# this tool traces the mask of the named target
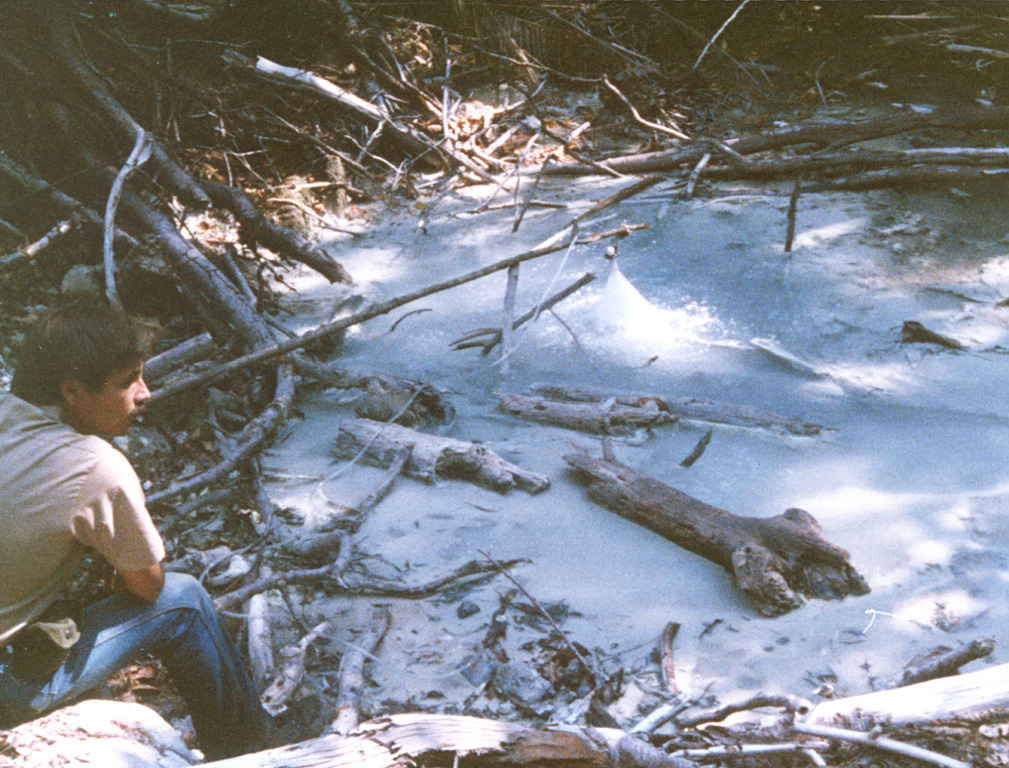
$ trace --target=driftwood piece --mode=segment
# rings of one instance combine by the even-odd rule
[[[679,398],[654,395],[616,394],[584,387],[557,385],[538,386],[535,391],[551,399],[579,402],[602,402],[612,397],[620,404],[639,404],[650,400],[658,404],[659,408],[678,418],[737,426],[763,428],[806,436],[818,435],[823,429],[821,425],[738,404],[692,398]]]
[[[405,585],[401,582],[373,578],[352,584],[338,583],[345,595],[389,597],[412,599],[421,599],[433,596],[443,589],[475,584],[487,580],[500,573],[502,568],[512,568],[525,561],[510,560],[493,567],[478,561],[470,561],[444,575],[419,585]],[[252,595],[277,587],[301,583],[309,583],[338,578],[345,568],[346,564],[343,550],[332,564],[309,569],[303,569],[269,574],[214,599],[215,610],[224,611],[249,599]]]
[[[164,378],[174,371],[187,365],[207,358],[220,351],[221,346],[210,333],[203,333],[197,336],[192,337],[163,352],[148,359],[144,365],[144,378],[149,384]]]
[[[977,671],[840,699],[824,701],[816,705],[803,721],[814,724],[845,724],[851,722],[863,725],[874,723],[901,725],[962,718],[982,717],[1009,707],[1009,664],[1002,664]]]
[[[901,338],[901,343],[933,343],[957,351],[963,351],[967,349],[962,343],[950,337],[938,333],[927,328],[918,321],[905,321],[902,327]]]
[[[371,621],[353,644],[349,644],[341,659],[338,672],[339,685],[332,728],[333,732],[345,735],[356,729],[359,723],[359,708],[365,685],[364,668],[366,657],[372,655],[388,629],[391,618],[388,608],[376,607],[372,614]]]
[[[674,696],[679,694],[679,687],[676,681],[673,651],[675,638],[680,628],[680,624],[676,622],[669,622],[664,628],[661,636],[660,647],[661,668],[663,683],[668,693]]]
[[[260,593],[252,596],[247,603],[246,610],[248,616],[247,623],[247,645],[250,662],[250,670],[257,690],[261,690],[266,685],[267,679],[274,673],[274,661],[268,599],[265,594]]]
[[[286,710],[286,703],[294,693],[304,677],[305,671],[305,657],[309,646],[329,629],[330,624],[327,620],[316,626],[298,642],[286,646],[280,650],[280,667],[271,683],[263,692],[260,698],[264,708],[272,715],[276,715]]]
[[[698,441],[693,450],[680,462],[680,466],[684,468],[689,468],[701,457],[709,444],[713,434],[713,430],[709,428]]]
[[[519,724],[460,715],[409,713],[370,721],[348,736],[331,735],[281,748],[210,763],[215,768],[280,768],[285,765],[303,768],[409,768],[417,764],[446,768],[458,764],[460,756],[480,755],[480,765],[491,768],[522,765],[563,768],[693,768],[693,761],[667,755],[661,750],[615,729],[568,727],[535,729]]]
[[[839,599],[852,594],[863,594],[869,591],[865,579],[850,565],[848,552],[825,540],[814,517],[804,510],[793,508],[768,519],[742,517],[704,503],[619,463],[578,453],[565,456],[565,461],[586,479],[590,497],[599,504],[622,516],[646,526],[686,549],[720,565],[733,574],[738,584],[763,615],[776,616],[798,607],[804,597]]]
[[[48,231],[38,240],[12,253],[0,256],[0,272],[4,272],[25,261],[32,259],[61,238],[75,229],[79,224],[79,220],[76,214],[68,219],[59,223]]]
[[[960,668],[971,661],[989,656],[994,650],[995,641],[989,638],[975,641],[956,649],[950,649],[941,645],[923,657],[912,660],[905,668],[900,684],[908,685],[955,674]]]
[[[333,453],[340,458],[348,458],[361,453],[370,463],[384,467],[390,466],[397,456],[405,450],[411,450],[405,469],[407,475],[431,482],[440,477],[464,478],[500,491],[506,491],[516,487],[534,494],[549,488],[549,479],[542,475],[525,470],[505,460],[483,445],[419,432],[394,424],[377,422],[365,419],[344,420],[341,425]]]
[[[647,400],[637,403],[622,403],[613,399],[596,403],[579,403],[554,401],[541,397],[534,397],[515,394],[499,395],[499,407],[506,412],[519,417],[547,423],[575,430],[600,434],[620,434],[639,428],[666,425],[678,420],[667,411],[662,410],[654,400]]]
[[[199,763],[199,755],[188,748],[180,734],[154,710],[141,704],[98,699],[83,701],[72,706],[57,710],[41,718],[27,722],[0,734],[4,752],[0,762],[5,768],[38,768],[52,766],[91,768],[95,766],[141,768],[178,768]]]

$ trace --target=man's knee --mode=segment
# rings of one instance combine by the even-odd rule
[[[156,602],[160,607],[185,607],[197,610],[213,610],[210,598],[206,591],[197,579],[188,574],[173,572],[166,572],[163,589]]]

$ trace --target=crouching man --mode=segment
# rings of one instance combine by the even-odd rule
[[[146,339],[125,316],[101,305],[78,303],[52,311],[29,329],[8,395],[0,392],[0,725],[7,728],[70,702],[148,652],[160,657],[185,700],[202,750],[209,759],[218,759],[264,748],[268,720],[238,651],[223,630],[207,593],[192,576],[163,572],[164,545],[147,511],[139,479],[126,457],[100,436],[123,436],[150,396],[142,376]],[[60,593],[77,571],[89,547],[115,567],[122,591],[82,610],[72,621],[56,609]]]

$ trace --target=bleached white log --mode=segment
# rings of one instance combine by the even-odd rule
[[[3,756],[0,761],[5,768],[35,768],[39,766],[60,766],[64,768],[176,768],[193,765],[199,762],[199,755],[188,748],[179,733],[152,709],[140,704],[106,700],[87,700],[18,726],[2,734]]]
[[[973,672],[875,692],[820,703],[804,718],[804,722],[827,725],[852,720],[899,724],[921,723],[980,714],[993,710],[1009,708],[1009,663]]]

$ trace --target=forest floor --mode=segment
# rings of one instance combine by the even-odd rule
[[[519,270],[518,312],[590,271],[595,281],[517,332],[507,359],[450,347],[472,329],[501,327],[504,273],[441,292],[349,330],[326,354],[341,364],[430,384],[456,411],[435,433],[481,444],[552,484],[543,493],[498,492],[460,480],[399,478],[354,534],[347,581],[424,584],[475,561],[486,569],[485,577],[414,599],[345,594],[341,584],[285,585],[267,592],[275,648],[296,642],[325,620],[331,627],[307,652],[305,680],[284,706],[313,735],[325,728],[339,680],[338,663],[382,606],[389,612],[389,630],[368,658],[360,719],[407,711],[461,713],[530,723],[589,722],[628,729],[678,693],[687,718],[764,693],[818,702],[885,688],[934,650],[994,638],[996,650],[967,670],[1007,661],[1003,643],[1009,600],[1009,542],[1003,516],[1009,497],[1004,458],[1009,407],[997,395],[1009,359],[1009,226],[1003,216],[1008,192],[1000,178],[864,191],[803,191],[794,207],[795,239],[786,250],[792,181],[694,179],[685,192],[683,173],[579,223],[582,235],[631,225],[614,262],[605,240],[534,260]],[[599,437],[519,419],[498,409],[499,397],[545,385],[588,386],[610,393],[718,401],[824,427],[815,435],[696,418],[612,435],[617,459],[703,501],[744,516],[768,517],[795,506],[809,511],[867,580],[870,593],[837,601],[811,600],[785,616],[763,618],[723,569],[592,503],[563,460],[574,449],[599,454]],[[447,184],[445,174],[409,173],[386,193],[358,199],[340,213],[323,193],[304,198],[316,215],[298,223],[353,275],[353,285],[329,284],[307,267],[284,267],[272,284],[272,320],[297,334],[339,315],[474,270],[548,241],[634,178],[524,176],[517,185]],[[242,577],[263,541],[327,532],[380,482],[382,470],[331,455],[341,424],[358,413],[368,394],[305,382],[292,413],[259,463],[271,515],[227,501],[203,506],[156,506],[175,563],[202,577],[219,595]],[[763,68],[770,87],[704,98],[690,115],[693,129],[722,140],[817,119],[852,121],[973,103],[992,95],[961,78],[856,71],[833,90],[778,63]],[[235,399],[222,387],[188,404],[190,429],[181,452],[155,414],[125,445],[151,490],[204,467],[232,426]],[[669,748],[784,738],[778,705],[703,732],[662,725],[653,736]],[[928,729],[898,735],[956,757],[1005,764],[1009,750],[999,724],[942,734]],[[185,731],[183,711],[157,663],[132,666],[112,682],[113,696],[150,703]],[[605,108],[598,90],[549,86],[539,98],[538,113],[569,128]],[[52,293],[53,286],[7,285],[3,311],[4,348]],[[517,88],[474,87],[459,95],[458,113],[474,120],[525,97]],[[629,119],[595,134],[593,149],[611,157],[654,148]],[[866,149],[899,150],[956,145],[961,133],[927,129],[863,143]],[[826,755],[835,764],[899,764],[863,747],[839,747]],[[199,213],[186,221],[191,230],[237,240],[231,224]],[[944,345],[906,338],[908,321],[940,335]],[[540,124],[526,115],[512,149],[518,154]],[[228,622],[246,642],[244,612],[232,606]],[[707,435],[706,450],[690,467],[680,464]],[[989,131],[978,144],[998,148],[1003,138]],[[295,182],[313,171],[286,167]]]

